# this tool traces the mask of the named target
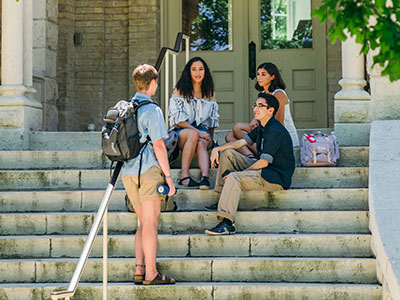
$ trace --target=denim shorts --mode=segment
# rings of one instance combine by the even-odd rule
[[[193,126],[197,129],[201,131],[207,132],[210,137],[212,138],[212,137],[208,129],[202,125],[195,126],[195,124],[190,124]],[[176,131],[179,135],[179,132],[183,130],[184,129],[186,128],[179,128],[177,129],[176,130]]]

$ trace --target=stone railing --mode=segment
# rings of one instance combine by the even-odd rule
[[[377,259],[377,274],[379,282],[383,284],[383,295],[382,299],[386,300],[395,299],[400,299],[400,120],[386,120],[372,122],[370,137],[369,186],[370,228],[373,237],[372,242],[372,247]]]

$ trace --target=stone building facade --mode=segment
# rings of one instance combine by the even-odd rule
[[[134,93],[131,77],[132,68],[141,63],[154,64],[161,47],[170,45],[161,45],[160,0],[35,0],[33,6],[33,85],[37,92],[34,97],[43,104],[43,120],[42,131],[87,131],[89,124],[94,124],[96,130],[100,130],[102,117],[106,109],[120,99],[127,99]],[[328,127],[334,127],[334,94],[341,89],[338,83],[342,75],[341,64],[341,42],[332,45],[327,38],[327,61]]]
[[[83,131],[87,130],[89,124],[94,124],[99,131],[104,111],[118,100],[129,98],[132,94],[131,71],[135,65],[143,62],[154,64],[160,47],[159,12],[159,1],[124,0],[116,1],[59,0],[59,49],[57,61],[57,82],[59,86],[59,119],[58,130],[74,130]]]

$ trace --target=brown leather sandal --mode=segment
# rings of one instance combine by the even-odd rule
[[[144,283],[143,282],[145,278],[145,274],[136,274],[135,272],[134,277],[134,282],[136,285],[140,285]],[[145,269],[145,266],[141,264],[136,264],[135,267],[143,267],[141,268]]]
[[[175,284],[176,282],[174,278],[164,275],[159,272],[158,272],[154,279],[152,280],[144,280],[143,283],[145,285],[156,285],[171,284]]]

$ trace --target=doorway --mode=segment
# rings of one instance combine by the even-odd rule
[[[257,93],[254,87],[256,67],[263,62],[272,62],[277,65],[286,84],[286,91],[291,102],[291,112],[297,128],[319,128],[327,126],[327,91],[325,26],[315,19],[311,20],[310,13],[322,0],[169,0],[163,2],[162,8],[163,20],[162,36],[164,45],[172,46],[177,32],[182,31],[191,36],[190,49],[190,57],[199,56],[205,60],[211,69],[215,85],[220,116],[220,129],[231,129],[234,123],[241,121],[249,121],[252,117],[251,105],[255,101]],[[177,70],[182,70],[185,62],[182,54],[177,61]]]

